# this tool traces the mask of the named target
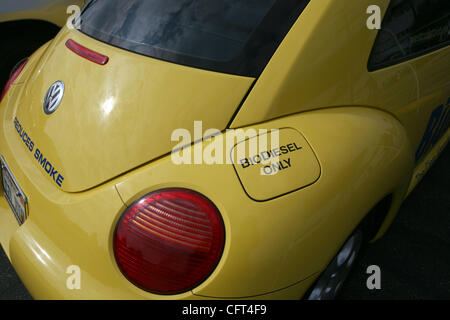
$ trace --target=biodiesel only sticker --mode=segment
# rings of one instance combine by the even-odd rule
[[[266,201],[310,185],[314,183],[319,179],[321,172],[320,164],[313,150],[303,135],[295,129],[291,128],[281,128],[279,132],[278,146],[274,147],[271,142],[261,146],[258,141],[262,139],[261,135],[255,136],[237,143],[231,151],[229,156],[238,155],[238,159],[233,163],[235,170],[244,189],[251,198],[257,201]],[[251,148],[257,144],[259,148]]]

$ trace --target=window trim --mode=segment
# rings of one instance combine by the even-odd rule
[[[409,54],[402,57],[393,61],[386,62],[375,65],[372,65],[370,62],[372,57],[374,53],[375,45],[376,45],[382,31],[384,31],[382,27],[377,33],[377,35],[373,43],[371,51],[368,58],[367,67],[368,72],[372,72],[387,68],[388,67],[395,66],[400,64],[414,59],[425,55],[432,52],[437,51],[450,45],[450,39],[440,44],[430,47],[426,49]],[[390,8],[392,4],[392,0],[391,0],[387,8],[383,17],[383,23]]]
[[[276,53],[283,42],[312,0],[289,0],[295,6],[296,10],[291,10],[292,16],[286,17],[282,21],[281,25],[277,33],[278,37],[271,46],[264,46],[256,51],[256,46],[267,35],[274,36],[272,22],[267,18],[271,15],[275,15],[280,12],[273,10],[269,10],[268,14],[264,17],[261,24],[257,27],[270,32],[262,32],[256,36],[252,36],[237,56],[228,61],[214,61],[158,49],[148,46],[146,52],[133,50],[123,46],[118,41],[106,40],[95,32],[87,32],[81,27],[78,31],[91,38],[128,52],[140,55],[146,57],[175,64],[202,70],[252,78],[259,78]],[[81,20],[86,10],[98,0],[90,0],[86,4],[81,13]],[[279,10],[287,11],[282,6],[280,1],[275,1],[275,7]],[[246,57],[255,52],[254,59],[243,64]],[[151,54],[147,52],[155,52],[161,51],[159,54]]]

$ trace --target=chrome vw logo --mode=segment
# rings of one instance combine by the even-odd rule
[[[43,109],[45,113],[49,115],[50,114],[54,112],[59,106],[63,98],[64,94],[65,87],[63,82],[61,81],[57,81],[48,90],[44,100]]]

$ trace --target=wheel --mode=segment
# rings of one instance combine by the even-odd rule
[[[309,291],[305,298],[308,300],[331,300],[335,298],[349,274],[363,245],[363,229],[360,225],[346,241],[334,258]]]

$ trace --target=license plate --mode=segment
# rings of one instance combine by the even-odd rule
[[[20,225],[24,223],[27,217],[27,199],[14,177],[7,165],[3,157],[0,156],[1,167],[2,183],[4,195],[8,202],[14,214]]]

